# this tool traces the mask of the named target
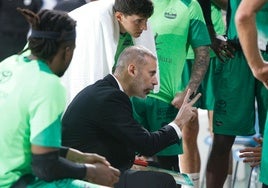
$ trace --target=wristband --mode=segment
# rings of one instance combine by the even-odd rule
[[[61,146],[63,147],[60,147],[59,151],[59,155],[64,158],[66,158],[69,148],[70,147]]]

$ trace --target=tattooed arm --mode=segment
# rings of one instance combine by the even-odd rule
[[[205,75],[208,67],[210,58],[209,53],[209,47],[207,46],[201,46],[194,49],[195,58],[193,66],[190,80],[188,85],[186,89],[185,90],[189,89],[188,88],[195,93],[196,93],[197,90]]]
[[[204,77],[206,73],[209,63],[210,58],[209,53],[209,46],[199,46],[201,47],[194,48],[195,59],[194,62],[192,69],[190,80],[188,84],[183,93],[178,93],[173,100],[172,103],[176,108],[180,108],[181,105],[188,89],[190,89],[192,93],[192,94],[196,94],[196,92]]]

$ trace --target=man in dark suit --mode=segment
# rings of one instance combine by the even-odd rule
[[[195,118],[197,113],[196,108],[191,106],[201,97],[199,93],[191,102],[189,99],[190,92],[189,90],[183,104],[174,121],[165,126],[158,131],[150,133],[135,121],[132,115],[132,106],[129,98],[135,96],[144,98],[153,89],[154,85],[158,84],[156,73],[157,69],[156,58],[150,51],[142,47],[136,46],[132,46],[124,50],[120,56],[114,74],[109,74],[103,79],[98,81],[94,84],[87,87],[78,94],[70,104],[63,117],[63,145],[75,148],[85,152],[96,153],[105,156],[110,163],[115,167],[121,170],[122,174],[119,183],[114,187],[127,188],[147,188],[151,187],[155,188],[176,187],[174,179],[165,173],[142,171],[134,171],[130,169],[137,153],[147,156],[151,156],[166,147],[172,144],[177,143],[182,136],[181,130],[185,124]]]

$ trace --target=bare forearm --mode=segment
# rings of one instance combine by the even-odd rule
[[[67,159],[74,162],[84,163],[84,153],[81,152],[72,148],[69,148],[67,153],[66,158]]]
[[[66,178],[83,179],[86,175],[86,166],[82,164],[74,163],[64,158],[60,157],[59,156],[59,152],[57,151],[47,152],[49,153],[39,154],[32,154],[32,166],[33,174],[41,179],[45,180],[46,181],[52,181]]]
[[[195,56],[195,60],[193,66],[190,80],[188,85],[187,88],[190,88],[193,93],[197,93],[196,92],[199,86],[202,81],[204,76],[206,73],[209,63],[209,47],[207,46],[202,46],[194,49]]]
[[[262,66],[262,62],[263,62],[262,58],[260,54],[257,42],[257,38],[256,19],[256,12],[258,8],[252,4],[252,7],[251,4],[254,0],[244,0],[240,5],[236,15],[235,20],[239,37],[240,42],[245,55],[247,59],[248,63],[252,70],[257,69]]]
[[[199,3],[202,9],[205,21],[207,26],[211,26],[213,27],[211,16],[211,5],[210,0],[198,0]]]

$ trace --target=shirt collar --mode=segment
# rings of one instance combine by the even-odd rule
[[[111,74],[114,78],[119,86],[119,88],[123,93],[124,91],[122,86],[116,77],[112,74]]]

